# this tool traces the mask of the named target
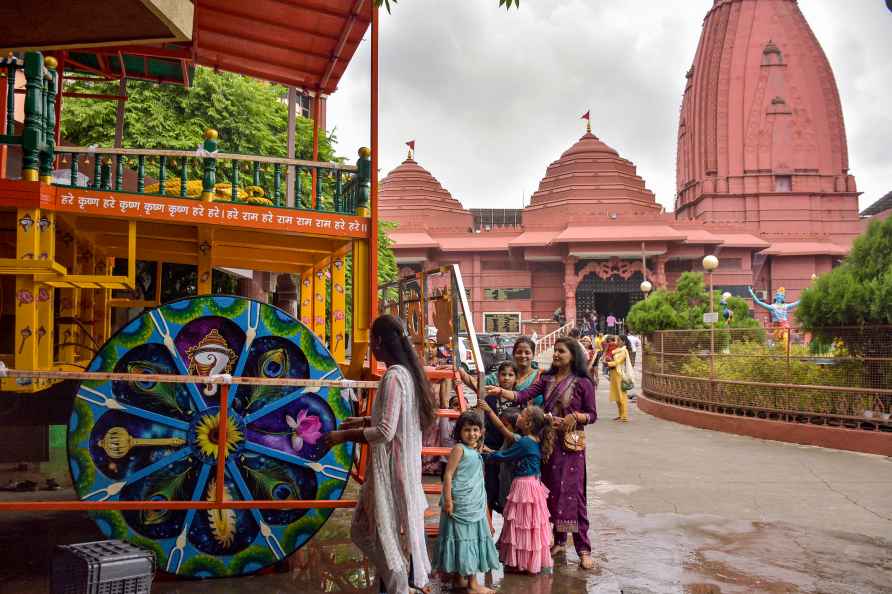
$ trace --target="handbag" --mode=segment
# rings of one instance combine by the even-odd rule
[[[562,443],[565,450],[574,453],[585,451],[586,445],[586,436],[584,431],[577,428],[577,423],[574,415],[571,426],[565,430]]]
[[[634,368],[631,363],[631,358],[629,353],[627,353],[623,365],[623,372],[622,387],[623,391],[629,391],[635,387],[634,374]]]
[[[565,451],[573,453],[583,452],[585,450],[586,438],[584,431],[577,427],[577,423],[574,416],[572,425],[565,429],[561,443]],[[564,389],[559,398],[560,411],[562,416],[569,404],[577,379],[574,377]],[[555,385],[552,383],[548,394],[545,400],[549,401]]]

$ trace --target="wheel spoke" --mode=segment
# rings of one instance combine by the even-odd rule
[[[335,466],[327,465],[323,465],[317,462],[305,459],[301,457],[283,452],[252,442],[247,442],[244,449],[294,465],[302,466],[331,478],[342,480],[346,480],[349,471]]]
[[[181,532],[177,538],[175,547],[171,551],[168,557],[168,562],[166,570],[171,573],[177,573],[183,560],[184,553],[189,529],[197,511],[196,509],[188,509]],[[203,463],[195,488],[192,495],[191,500],[195,501],[204,499],[204,491],[210,475],[211,469],[211,465]]]
[[[290,404],[299,398],[305,393],[305,389],[301,387],[295,389],[295,391],[272,402],[254,413],[245,416],[245,421],[247,425],[277,410]]]
[[[260,304],[250,301],[248,309],[248,324],[246,330],[246,339],[234,370],[232,374],[235,377],[241,377],[247,362],[249,350],[256,336],[256,330],[259,325],[260,315]],[[236,389],[230,389],[228,394],[227,407],[231,408],[233,399],[236,391],[242,387],[240,386]]]
[[[318,386],[303,388],[297,388],[294,392],[275,401],[265,406],[258,411],[245,417],[246,425],[274,411],[286,406],[305,394],[317,393],[321,388]],[[320,377],[315,379],[322,380],[326,379],[337,371],[338,367],[329,371]]]
[[[137,471],[126,477],[126,483],[133,483],[146,477],[161,469],[189,456],[191,452],[191,446],[185,446],[180,449]]]
[[[104,501],[118,495],[123,488],[127,485],[142,479],[167,466],[188,456],[191,452],[191,448],[187,446],[143,468],[128,476],[125,480],[112,483],[102,488],[87,494],[80,496],[82,500]]]
[[[82,385],[78,392],[77,397],[97,406],[103,407],[109,410],[117,410],[135,416],[175,429],[183,431],[188,431],[189,427],[189,423],[129,404],[121,402],[98,390]],[[110,384],[107,383],[103,385],[107,388]]]
[[[188,369],[173,341],[167,321],[160,309],[149,312],[149,317],[153,322],[158,332],[162,337],[164,343],[171,355],[177,368],[179,374],[184,375],[189,375]],[[207,409],[208,407],[196,385],[190,382],[186,384],[194,405],[199,412]]]
[[[257,508],[251,508],[250,511],[258,525],[267,545],[274,554],[279,561],[284,558],[285,554],[278,540],[264,520],[260,512]],[[230,477],[235,483],[244,501],[253,501],[254,499],[243,478],[240,471],[232,459],[228,458],[226,461],[226,467]]]

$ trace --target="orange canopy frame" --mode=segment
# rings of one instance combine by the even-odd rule
[[[371,22],[373,0],[254,0],[250,3],[239,0],[195,0],[195,14],[193,34],[193,54],[196,63],[208,67],[246,74],[261,79],[329,94],[334,91]]]

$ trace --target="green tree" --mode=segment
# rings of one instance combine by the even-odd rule
[[[872,221],[866,232],[856,240],[849,255],[840,266],[821,276],[802,294],[800,303],[796,310],[797,317],[804,328],[816,332],[823,333],[822,329],[830,327],[862,327],[892,324],[892,217],[882,221]]]
[[[232,73],[217,73],[207,68],[197,67],[190,88],[136,81],[129,82],[124,122],[124,146],[130,148],[163,148],[175,150],[193,150],[201,141],[206,128],[218,129],[223,152],[285,157],[287,144],[287,106],[283,99],[288,94],[284,87]],[[63,139],[70,143],[82,146],[110,146],[114,143],[115,102],[68,98],[65,103],[61,125]],[[383,221],[379,225],[378,278],[381,285],[396,279],[397,269],[391,241],[386,233],[396,226]],[[298,116],[296,123],[296,158],[312,159],[312,120]],[[163,286],[183,289],[181,294],[173,294],[170,298],[194,293],[193,283],[182,281],[192,277],[171,266],[167,266]],[[345,161],[335,154],[336,137],[333,132],[319,131],[319,159],[323,161]],[[116,83],[71,82],[66,85],[66,91],[113,94],[117,92]],[[352,267],[348,257],[347,281],[348,317],[352,301]],[[218,179],[228,176],[227,170],[218,169]]]
[[[387,234],[398,226],[395,222],[379,221],[378,228],[378,285],[381,286],[396,280],[398,275],[398,268],[393,248],[393,242]],[[352,280],[352,256],[348,255],[346,259],[345,284],[346,318],[346,326],[349,330],[352,326],[352,309],[353,298],[352,289],[353,285]],[[374,319],[378,312],[370,312]]]
[[[657,290],[646,299],[638,302],[630,310],[627,321],[631,329],[642,334],[648,334],[662,330],[708,328],[703,322],[703,314],[709,311],[709,293],[705,286],[703,273],[686,272],[681,275],[674,290]],[[720,317],[717,327],[726,328],[757,328],[759,323],[750,316],[747,302],[742,298],[732,297],[728,299],[728,307],[733,313],[731,321],[727,321]],[[720,294],[716,291],[714,295],[715,308],[719,310]]]
[[[174,150],[193,150],[200,144],[206,128],[214,128],[220,133],[220,151],[225,152],[285,157],[287,150],[287,104],[283,99],[287,93],[287,88],[244,76],[197,67],[190,88],[137,81],[128,81],[128,97],[125,110],[123,143],[126,148],[164,148]],[[76,145],[112,146],[114,139],[116,102],[69,98],[65,101],[61,123],[62,136],[66,141]],[[296,124],[296,158],[312,159],[312,120],[298,116]],[[66,92],[117,94],[117,83],[72,81],[66,84]],[[335,160],[333,145],[336,141],[333,133],[319,130],[319,159],[325,161]]]

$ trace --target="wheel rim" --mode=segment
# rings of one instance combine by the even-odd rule
[[[68,433],[69,461],[76,492],[84,500],[214,501],[220,418],[220,386],[171,384],[152,382],[90,381],[79,384]],[[237,297],[215,296],[189,298],[172,302],[138,316],[105,343],[87,369],[93,371],[207,375],[221,373],[250,377],[342,379],[339,368],[326,348],[305,325],[270,305]],[[321,438],[352,413],[352,404],[340,389],[231,385],[228,393],[224,498],[233,500],[340,499],[352,464],[352,445],[346,443],[325,451]],[[251,574],[280,560],[302,547],[323,524],[333,510],[178,510],[102,511],[91,514],[107,537],[124,539],[155,551],[157,566],[171,573],[195,577],[219,577]]]

